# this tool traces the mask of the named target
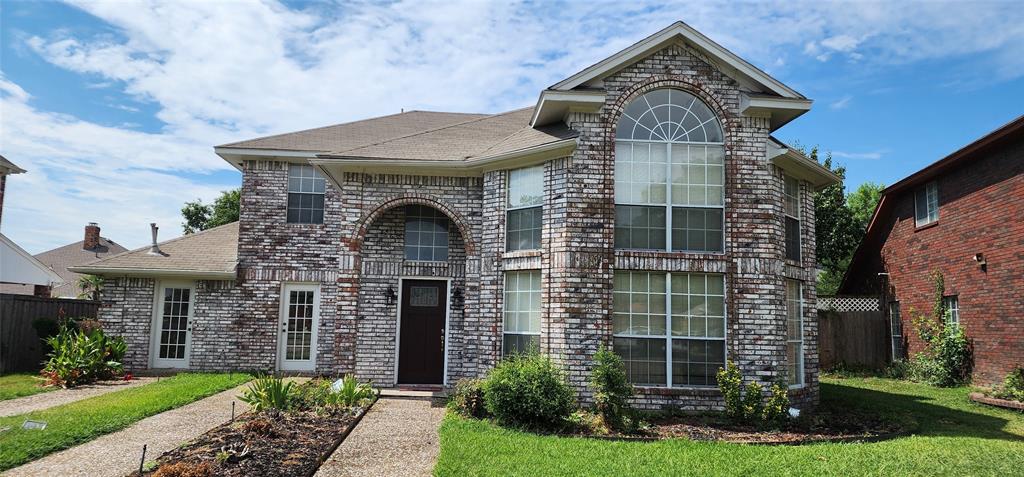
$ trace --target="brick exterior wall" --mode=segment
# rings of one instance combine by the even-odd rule
[[[908,356],[921,351],[925,345],[916,335],[911,320],[917,314],[931,314],[935,287],[929,274],[937,270],[944,275],[945,295],[957,295],[960,321],[973,345],[975,361],[973,379],[976,384],[998,383],[1015,367],[1024,365],[1024,243],[1024,141],[1018,140],[962,162],[961,166],[947,171],[937,178],[939,201],[939,221],[919,228],[915,226],[914,190],[885,198],[892,203],[887,216],[877,218],[880,232],[865,240],[860,260],[852,264],[842,293],[878,295],[885,285],[878,282],[878,272],[889,272],[885,302],[899,300]],[[988,264],[985,270],[972,257],[981,252]]]
[[[785,277],[804,281],[805,311],[806,386],[792,394],[799,405],[814,405],[818,394],[817,338],[814,284],[814,210],[808,184],[803,185],[802,263],[785,262],[781,173],[765,160],[770,118],[740,116],[740,86],[698,53],[682,46],[670,46],[604,79],[606,102],[600,113],[571,113],[566,122],[581,135],[573,155],[545,162],[541,250],[505,252],[507,170],[486,171],[480,178],[351,173],[337,177],[340,187],[328,184],[324,225],[285,224],[287,164],[273,161],[247,161],[244,168],[238,280],[215,290],[198,286],[191,367],[202,369],[274,369],[281,285],[291,281],[319,283],[321,290],[317,373],[353,373],[378,385],[394,385],[398,303],[388,305],[384,294],[388,287],[400,290],[400,277],[441,277],[464,290],[464,305],[451,303],[446,375],[449,385],[459,378],[482,376],[501,356],[504,273],[510,270],[540,270],[542,283],[541,349],[559,363],[585,403],[591,396],[586,384],[596,349],[611,342],[612,285],[614,270],[688,271],[722,273],[726,276],[728,357],[739,364],[746,377],[768,383],[785,377]],[[702,98],[722,120],[726,137],[725,249],[723,253],[675,253],[614,250],[614,127],[628,102],[651,89],[666,87],[682,89]],[[438,264],[403,260],[404,205],[424,204],[443,211],[452,221],[449,260]],[[126,281],[125,291],[104,293],[111,306],[102,313],[104,322],[136,343],[148,339],[149,327],[130,325],[132,314],[152,316],[153,281]],[[689,410],[718,409],[722,400],[716,388],[642,389],[636,403],[644,408],[677,407]],[[149,357],[132,353],[133,362],[142,367]],[[148,299],[148,307],[133,304]]]

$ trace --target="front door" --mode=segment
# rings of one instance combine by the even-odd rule
[[[284,284],[283,289],[281,316],[279,335],[278,368],[283,371],[310,371],[315,370],[317,342],[317,333],[319,317],[319,287],[314,284]]]
[[[195,290],[193,282],[161,282],[158,291],[156,307],[156,327],[157,334],[154,341],[153,368],[188,368],[189,362]]]
[[[438,280],[403,280],[400,319],[398,369],[398,384],[443,384],[445,327],[446,323],[447,282]]]

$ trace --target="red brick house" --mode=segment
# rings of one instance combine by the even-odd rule
[[[963,326],[973,343],[975,356],[974,381],[982,385],[997,382],[1015,367],[1024,366],[1024,115],[991,133],[885,189],[863,241],[856,252],[840,290],[842,294],[883,294],[890,316],[900,316],[899,322],[892,320],[894,356],[910,356],[921,350],[923,344],[913,331],[912,314],[929,314],[933,308],[934,284],[930,274],[937,270],[943,274],[945,283],[944,301],[950,310],[950,318]]]

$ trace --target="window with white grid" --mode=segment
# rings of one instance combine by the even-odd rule
[[[950,296],[944,296],[942,299],[946,320],[950,323],[958,326],[960,322],[959,312],[958,295],[952,295]]]
[[[788,382],[792,387],[804,384],[804,358],[803,335],[803,305],[802,282],[786,279],[786,319],[787,341],[787,358]]]
[[[507,251],[540,249],[541,243],[542,217],[544,166],[536,166],[508,171],[508,191],[506,233]]]
[[[422,205],[408,205],[406,209],[405,236],[405,256],[406,260],[429,261],[447,261],[448,257],[450,220],[445,214],[431,207]]]
[[[513,271],[505,273],[503,323],[504,327],[503,354],[507,356],[512,354],[538,350],[540,333],[541,295],[541,273],[538,269],[528,271]]]
[[[800,184],[798,180],[789,176],[784,176],[783,200],[784,206],[785,234],[785,257],[790,260],[799,261],[801,256],[801,239],[800,234],[801,230]]]
[[[324,202],[326,182],[323,176],[319,174],[313,166],[302,164],[289,164],[288,187],[287,223],[322,224],[324,216]]]
[[[918,227],[930,224],[939,219],[939,211],[937,183],[933,181],[920,188],[915,191],[915,223]]]

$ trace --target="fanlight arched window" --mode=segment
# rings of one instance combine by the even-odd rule
[[[616,131],[615,168],[615,189],[616,211],[615,248],[629,249],[706,252],[721,252],[724,248],[724,135],[720,122],[712,110],[694,95],[676,89],[659,89],[647,93],[633,100],[625,109],[619,120]]]

